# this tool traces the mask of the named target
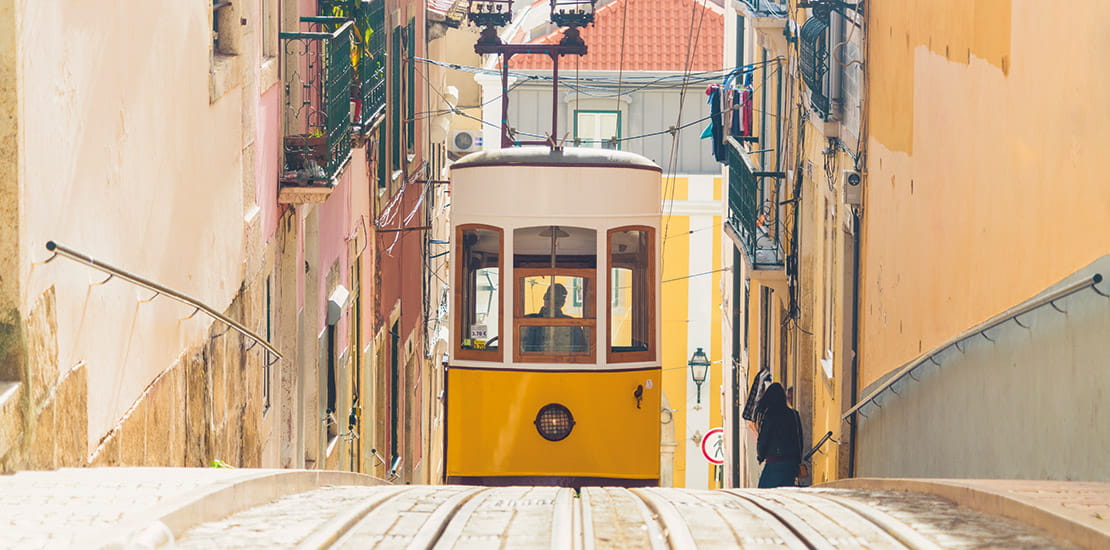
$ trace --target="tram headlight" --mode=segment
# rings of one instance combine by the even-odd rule
[[[573,417],[568,408],[561,404],[554,403],[543,406],[538,413],[534,422],[538,431],[541,436],[550,441],[559,441],[566,438],[571,432],[575,424]]]

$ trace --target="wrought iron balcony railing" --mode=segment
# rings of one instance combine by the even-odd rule
[[[290,56],[286,86],[287,134],[284,141],[285,167],[284,182],[309,184],[328,183],[337,175],[350,156],[351,144],[351,92],[353,71],[352,56],[352,35],[355,25],[353,21],[335,17],[301,17],[302,32],[280,32],[285,53]]]
[[[385,26],[385,0],[379,0],[370,4],[362,3],[363,11],[356,21],[362,33],[361,37],[366,49],[359,64],[359,73],[362,95],[362,128],[368,127],[374,118],[384,113],[386,101],[386,62],[387,34]]]
[[[753,269],[779,269],[784,267],[783,245],[778,238],[781,234],[780,213],[775,194],[768,190],[774,186],[764,185],[764,180],[772,181],[773,174],[754,171],[746,155],[735,141],[730,139],[728,148],[728,214],[726,230],[746,255]]]
[[[744,6],[750,15],[756,17],[785,18],[787,15],[787,4],[786,0],[739,0],[739,3]]]
[[[829,44],[828,39],[829,22],[827,14],[823,17],[815,15],[806,20],[800,31],[799,65],[803,80],[810,91],[810,103],[823,119],[827,119],[830,114],[829,90],[831,86],[829,68]]]
[[[354,70],[351,94],[353,109],[353,123],[358,126],[357,130],[364,131],[372,125],[375,118],[384,113],[386,93],[386,57],[387,33],[385,27],[385,0],[319,0],[321,15],[346,19],[354,22],[351,60]]]

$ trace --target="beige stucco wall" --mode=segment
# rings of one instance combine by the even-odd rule
[[[456,129],[481,129],[482,110],[480,106],[482,101],[481,88],[471,72],[455,70],[449,70],[445,75],[447,84],[458,89],[458,106],[479,120],[458,116],[452,120],[452,127]],[[442,42],[442,56],[436,58],[448,63],[469,67],[481,66],[482,58],[474,52],[474,45],[478,38],[478,28],[465,23],[458,29],[449,30],[439,42]]]
[[[193,296],[221,311],[229,306],[243,279],[241,256],[244,226],[242,89],[234,86],[213,104],[209,103],[210,10],[196,3],[129,3],[126,10],[75,0],[21,3],[18,68],[20,141],[21,252],[18,259],[22,290],[19,305],[26,311],[49,287],[55,287],[59,376],[75,364],[86,364],[89,449],[112,427],[159,373],[179,361],[181,353],[206,343],[211,322],[201,314],[182,322],[191,310],[165,299],[139,304],[151,294],[118,280],[94,286],[104,275],[61,258],[47,265],[34,264],[48,257],[44,244],[51,239]]]
[[[865,405],[858,416],[859,429],[857,475],[864,477],[921,477],[1110,481],[1110,425],[1106,421],[1106,397],[1110,392],[1110,372],[1104,365],[1110,350],[1110,300],[1089,287],[1054,302],[1063,312],[1048,304],[1020,316],[1020,323],[1011,319],[936,356],[938,366],[928,361],[879,397],[879,405]],[[1042,297],[1099,274],[1110,275],[1110,254],[1038,293]],[[1110,295],[1110,286],[1104,278],[1097,291]]]
[[[1110,143],[1110,105],[1105,100],[1110,74],[1101,68],[1110,64],[1110,36],[1102,30],[1110,5],[1098,0],[1080,0],[1061,10],[1033,1],[993,0],[971,3],[954,0],[886,1],[869,3],[868,145],[861,289],[861,387],[966,328],[1038,292],[1110,250],[1104,231],[1110,216],[1110,188],[1100,170]]]

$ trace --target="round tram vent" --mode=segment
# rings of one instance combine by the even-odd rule
[[[573,417],[568,408],[561,404],[554,403],[543,406],[538,413],[534,422],[538,431],[541,436],[550,441],[559,441],[565,439],[571,432],[575,424]]]

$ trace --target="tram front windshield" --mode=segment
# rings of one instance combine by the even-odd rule
[[[594,286],[597,259],[596,248],[596,233],[593,229],[559,226],[538,226],[514,230],[514,271],[516,279],[516,302],[515,323],[518,329],[518,352],[523,361],[545,361],[569,358],[593,360],[596,317],[594,310]]]

